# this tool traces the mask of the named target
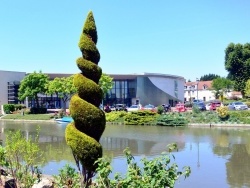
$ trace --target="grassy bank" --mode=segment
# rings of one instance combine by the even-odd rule
[[[10,120],[49,120],[53,119],[51,114],[27,114],[23,115],[19,114],[9,114],[2,116],[1,119]]]

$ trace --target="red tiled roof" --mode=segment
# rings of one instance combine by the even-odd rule
[[[198,84],[198,90],[203,90],[205,85],[207,87],[207,89],[211,89],[212,81],[199,81]],[[197,84],[197,82],[187,82],[186,81],[185,86],[196,86]]]

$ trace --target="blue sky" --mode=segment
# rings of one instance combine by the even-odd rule
[[[194,80],[210,73],[226,76],[227,72],[224,67],[224,52],[229,42],[245,44],[250,41],[250,0],[244,0],[161,0],[101,0],[97,1],[77,0],[72,1],[46,0],[35,1],[31,0],[0,0],[0,70],[32,72],[40,70],[45,73],[79,73],[75,60],[82,55],[77,45],[84,22],[89,11],[93,11],[96,23],[98,35],[98,41],[97,46],[101,55],[101,59],[99,63],[105,73],[116,74],[142,73],[143,72],[169,74],[182,76],[186,79]]]

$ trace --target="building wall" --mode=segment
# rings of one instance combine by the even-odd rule
[[[170,100],[172,100],[174,105],[177,102],[183,102],[184,100],[184,80],[182,79],[177,79],[174,77],[156,77],[152,76],[146,77],[139,77],[141,76],[137,77],[137,92],[136,96],[140,101],[141,105],[152,104],[157,106],[163,104],[168,104]]]
[[[0,105],[7,104],[8,102],[8,82],[12,82],[17,81],[19,82],[25,77],[26,73],[24,72],[8,71],[6,71],[0,70],[0,101]]]

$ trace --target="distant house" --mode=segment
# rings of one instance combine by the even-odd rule
[[[200,99],[204,101],[208,101],[216,99],[215,98],[213,91],[212,93],[211,87],[212,81],[199,81],[197,82],[186,82],[184,86],[184,101],[191,101],[195,99]]]
[[[199,99],[204,101],[208,101],[216,99],[215,98],[215,93],[211,86],[212,85],[212,81],[197,81],[195,82],[186,82],[184,85],[184,101],[191,101],[195,99]],[[242,98],[242,96],[241,92],[234,91],[230,91],[230,92],[224,94],[225,97],[234,99],[235,98]]]

